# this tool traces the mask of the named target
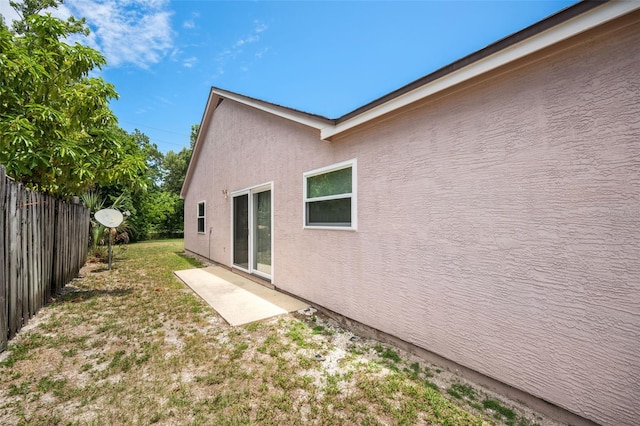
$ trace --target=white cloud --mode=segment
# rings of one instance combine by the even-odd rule
[[[195,57],[190,57],[183,60],[183,66],[187,68],[192,68],[197,62],[197,58]]]
[[[177,61],[179,56],[180,55],[182,54],[182,50],[181,50],[177,48],[173,49],[169,55],[170,59],[173,61]]]
[[[238,40],[234,45],[235,48],[239,48],[246,44],[254,43],[260,40],[260,33],[266,31],[268,27],[264,24],[258,21],[254,21],[255,26],[252,33],[243,38]]]
[[[76,35],[70,37],[69,42],[79,42],[98,50],[106,57],[108,66],[116,66],[131,64],[145,69],[151,65],[160,61],[173,47],[173,33],[170,22],[171,14],[168,10],[168,0],[67,0],[55,9],[47,10],[54,16],[63,19],[73,16],[77,18],[85,18],[91,31],[88,37]],[[20,17],[9,4],[9,0],[0,0],[0,10],[7,24]]]
[[[249,34],[239,39],[230,47],[223,49],[218,55],[216,59],[218,66],[217,71],[213,77],[217,77],[223,74],[227,63],[239,57],[243,52],[243,50],[247,45],[259,42],[261,39],[261,34],[268,29],[267,25],[258,21],[253,21],[254,27]],[[268,47],[262,49],[254,54],[255,58],[260,58],[268,51]],[[249,68],[244,66],[239,69],[244,72],[248,72]]]
[[[173,103],[169,100],[168,99],[161,96],[155,96],[156,99],[162,103],[166,105],[172,105]]]
[[[183,28],[188,29],[192,29],[196,28],[196,19],[200,17],[200,13],[196,11],[191,13],[192,18],[187,20],[183,21],[182,26]]]
[[[85,17],[92,32],[85,43],[99,50],[105,55],[108,65],[115,66],[130,64],[143,68],[147,68],[151,65],[160,61],[171,51],[173,44],[173,33],[170,20],[172,14],[168,9],[168,0],[67,0],[59,9],[59,13],[81,17]]]
[[[269,47],[266,47],[261,50],[255,53],[255,57],[257,58],[261,58],[269,51]]]
[[[254,32],[256,33],[260,33],[268,29],[268,27],[267,25],[256,20],[254,23],[257,26],[254,28]]]

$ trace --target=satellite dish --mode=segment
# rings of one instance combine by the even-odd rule
[[[123,216],[118,210],[112,209],[103,209],[98,211],[94,215],[95,219],[101,224],[109,228],[115,228],[119,226],[123,221]]]

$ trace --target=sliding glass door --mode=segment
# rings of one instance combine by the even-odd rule
[[[255,270],[270,276],[271,274],[271,190],[267,190],[253,194],[254,231],[253,236],[253,259],[252,268]]]
[[[232,194],[233,210],[232,227],[233,231],[233,265],[247,272],[270,279],[272,274],[272,208],[271,185],[269,184]]]
[[[233,264],[245,269],[249,269],[249,198],[248,194],[233,197],[233,215],[234,219],[233,228]]]

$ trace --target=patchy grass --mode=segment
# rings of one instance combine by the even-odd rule
[[[183,255],[182,239],[133,244],[118,253],[110,273],[103,264],[89,264],[72,283],[28,324],[0,358],[0,424],[307,424],[440,424],[444,425],[531,424],[502,403],[467,386],[444,378],[447,373],[392,347],[367,339],[357,338],[315,312],[295,314],[235,328],[226,324],[214,311],[173,276],[173,271],[198,266],[196,260]]]

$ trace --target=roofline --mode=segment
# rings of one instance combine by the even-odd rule
[[[320,129],[335,124],[335,120],[319,115],[306,112],[272,103],[262,100],[233,92],[216,87],[212,87],[210,91],[226,99],[233,100],[252,107],[290,120],[295,121],[313,128]]]
[[[443,77],[471,64],[533,36],[574,17],[605,3],[610,0],[603,0],[599,1],[585,1],[577,3],[562,10],[517,32],[507,36],[489,45],[439,69],[383,96],[353,110],[336,119],[337,124],[346,121],[381,104],[403,95],[435,80]]]
[[[224,99],[232,100],[240,103],[281,117],[316,129],[321,131],[327,127],[335,125],[335,121],[320,115],[313,114],[243,95],[216,87],[211,87],[206,106],[200,123],[200,127],[189,163],[183,185],[179,197],[184,198],[186,189],[191,179],[193,163],[195,158],[197,158],[202,144],[200,139],[209,123],[214,111]]]
[[[335,120],[336,124],[321,131],[321,139],[329,140],[334,136],[386,114],[498,68],[624,15],[640,8],[640,2],[623,0],[611,2],[607,1],[583,1],[567,8],[545,19],[484,48],[386,95],[352,111]]]
[[[201,139],[214,111],[223,99],[229,99],[266,112],[319,130],[321,139],[328,141],[335,136],[387,114],[520,59],[567,39],[634,11],[640,8],[640,2],[625,0],[612,1],[606,0],[589,1],[585,0],[560,11],[528,27],[429,74],[354,110],[336,119],[332,119],[275,104],[215,87],[211,89],[181,193],[183,199],[191,177],[194,160],[200,151]]]

